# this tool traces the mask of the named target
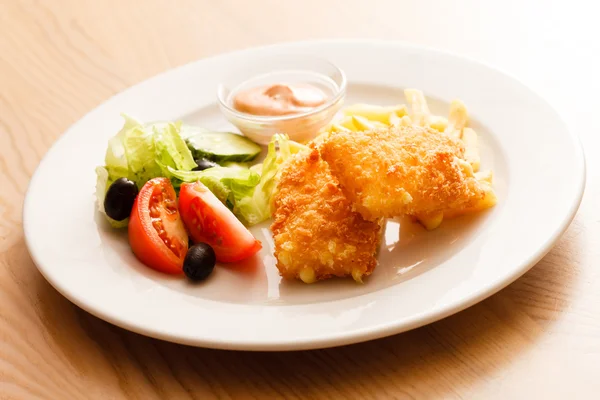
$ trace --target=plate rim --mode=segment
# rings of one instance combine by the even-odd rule
[[[544,257],[564,234],[576,216],[585,193],[587,173],[585,152],[580,137],[569,126],[554,106],[531,87],[515,76],[493,65],[455,52],[393,40],[363,39],[321,39],[315,40],[280,42],[267,45],[237,49],[197,59],[159,73],[149,77],[116,93],[94,107],[67,128],[52,144],[41,159],[30,179],[25,193],[22,214],[22,221],[25,243],[36,268],[57,291],[75,305],[95,316],[112,324],[142,335],[181,344],[218,349],[260,351],[302,350],[334,347],[373,340],[414,329],[442,319],[466,309],[491,296],[512,283],[528,271]],[[127,92],[132,91],[148,82],[196,64],[235,54],[239,56],[256,51],[265,51],[272,48],[307,47],[315,44],[328,45],[358,44],[375,46],[383,44],[400,48],[444,55],[463,60],[494,71],[507,77],[519,84],[547,106],[561,123],[563,133],[568,136],[573,145],[575,160],[574,168],[579,172],[572,201],[559,226],[540,248],[530,254],[522,264],[510,274],[487,285],[481,285],[475,290],[473,295],[449,303],[436,309],[414,314],[403,320],[390,319],[385,323],[357,329],[325,337],[260,342],[246,341],[242,338],[234,342],[222,342],[198,338],[191,340],[135,325],[122,318],[105,313],[73,295],[50,275],[37,255],[31,242],[27,211],[31,206],[30,190],[50,153],[56,149],[60,143],[74,131],[79,123],[105,104],[110,102]]]

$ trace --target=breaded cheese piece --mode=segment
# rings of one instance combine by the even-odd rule
[[[428,215],[456,209],[468,209],[485,197],[485,191],[481,183],[475,178],[471,165],[464,160],[465,154],[464,144],[460,140],[427,127],[413,126],[400,126],[383,129],[377,129],[360,132],[332,132],[321,145],[321,156],[328,164],[333,174],[339,181],[345,194],[354,204],[354,209],[367,219],[371,220],[383,217],[389,218],[404,215]]]
[[[271,226],[274,238],[277,267],[284,278],[297,278],[307,283],[332,277],[341,277],[352,276],[354,280],[361,282],[363,277],[371,274],[377,263],[375,255],[380,239],[383,221],[366,221],[359,213],[352,211],[352,204],[343,194],[336,179],[332,175],[327,164],[321,158],[319,152],[315,147],[308,151],[296,154],[283,168],[274,202],[273,222]]]

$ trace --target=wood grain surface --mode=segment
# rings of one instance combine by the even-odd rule
[[[0,399],[153,399],[374,398],[421,399],[598,398],[600,394],[600,245],[600,133],[599,128],[600,58],[598,5],[582,1],[490,1],[306,0],[293,2],[281,0],[188,0],[184,1],[150,0],[0,0]],[[456,52],[494,64],[521,79],[549,100],[559,111],[569,126],[581,136],[587,155],[588,179],[585,197],[577,217],[553,250],[522,278],[489,299],[458,314],[428,326],[385,339],[333,349],[287,353],[251,353],[197,349],[154,340],[115,327],[85,313],[58,294],[37,271],[24,244],[21,217],[22,203],[30,176],[49,147],[71,124],[115,93],[160,72],[209,55],[252,46],[283,41],[334,37],[362,37],[400,40]],[[527,221],[520,221],[517,229],[527,229]]]

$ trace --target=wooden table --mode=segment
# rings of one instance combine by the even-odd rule
[[[304,0],[295,2],[279,0],[96,1],[92,0],[1,0],[0,9],[0,399],[72,399],[347,398],[457,398],[480,399],[535,398],[599,398],[600,324],[600,171],[600,101],[600,26],[595,5],[584,7],[584,1],[462,1]],[[552,103],[583,140],[588,160],[588,182],[584,201],[573,224],[551,252],[521,279],[487,300],[463,312],[423,328],[382,340],[328,350],[287,353],[244,353],[191,348],[150,339],[110,325],[78,309],[56,292],[38,273],[25,247],[21,222],[22,199],[30,177],[44,153],[66,128],[108,97],[155,74],[199,58],[226,51],[274,42],[325,37],[359,37],[396,39],[453,51],[492,63],[522,79]],[[518,229],[527,229],[525,220]]]

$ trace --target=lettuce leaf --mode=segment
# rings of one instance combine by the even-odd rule
[[[157,151],[152,133],[142,127],[134,127],[126,133],[124,140],[124,145],[129,171],[128,178],[136,183],[139,189],[149,180],[161,175],[161,169],[156,160],[156,155]]]
[[[134,127],[142,127],[141,123],[126,114],[121,114],[125,121],[123,128],[112,138],[109,141],[105,156],[105,165],[110,169],[115,169],[122,170],[128,168],[124,145],[123,143],[126,133]]]
[[[183,171],[191,170],[197,166],[189,149],[180,134],[181,123],[158,123],[143,125],[132,117],[122,114],[125,120],[124,124],[120,131],[113,137],[109,141],[105,156],[105,165],[96,169],[97,180],[96,187],[96,194],[99,210],[106,215],[103,204],[106,192],[112,183],[117,179],[124,177],[134,182],[140,189],[150,179],[161,176],[170,177],[168,173],[168,167]],[[118,222],[107,217],[112,226],[117,227],[127,226],[127,220]]]
[[[290,141],[286,135],[275,135],[269,144],[267,156],[262,164],[258,164],[248,168],[238,165],[227,167],[215,167],[200,171],[179,171],[169,168],[169,174],[182,182],[195,182],[199,180],[206,186],[246,225],[254,225],[269,219],[272,213],[272,202],[278,182],[282,164],[290,157],[297,152],[307,148],[306,146]]]
[[[105,167],[97,167],[96,170],[97,178],[96,187],[96,191],[97,205],[100,212],[104,214],[111,226],[115,228],[122,228],[128,225],[129,218],[122,221],[118,221],[114,220],[107,216],[104,207],[104,201],[106,192],[114,180],[118,179],[120,177],[114,177],[109,180],[109,173]]]
[[[247,168],[235,167],[222,167],[218,166],[201,171],[178,171],[169,167],[169,174],[183,182],[193,182],[200,181],[240,219],[243,223],[248,224],[249,222],[243,212],[240,211],[238,204],[246,198],[252,195],[255,188],[261,179],[259,174]]]
[[[105,165],[97,168],[96,196],[99,210],[106,215],[103,202],[108,189],[115,180],[124,177],[134,182],[140,189],[150,179],[161,176],[169,178],[177,191],[182,182],[191,182],[200,181],[212,191],[245,225],[254,225],[270,218],[272,211],[272,203],[283,163],[293,155],[308,147],[292,141],[285,135],[275,135],[269,144],[267,155],[263,163],[248,167],[248,164],[233,163],[200,171],[191,171],[197,166],[191,152],[182,136],[182,123],[160,122],[144,125],[123,113],[125,121],[120,131],[109,141],[105,156]],[[126,227],[128,221],[115,221],[106,216],[113,227]]]
[[[192,154],[184,140],[179,133],[181,129],[181,123],[168,123],[160,129],[156,126],[152,126],[154,143],[156,155],[155,160],[161,167],[162,171],[166,174],[168,170],[166,167],[170,167],[178,170],[189,171],[197,166],[193,158]]]
[[[290,140],[287,135],[278,134],[274,135],[268,146],[268,151],[267,156],[262,164],[258,164],[252,167],[253,170],[259,172],[261,176],[260,181],[253,191],[251,195],[240,199],[237,204],[239,214],[243,216],[249,225],[254,225],[270,218],[272,213],[272,203],[279,179],[282,164],[293,155],[303,150],[308,149],[308,147]]]

